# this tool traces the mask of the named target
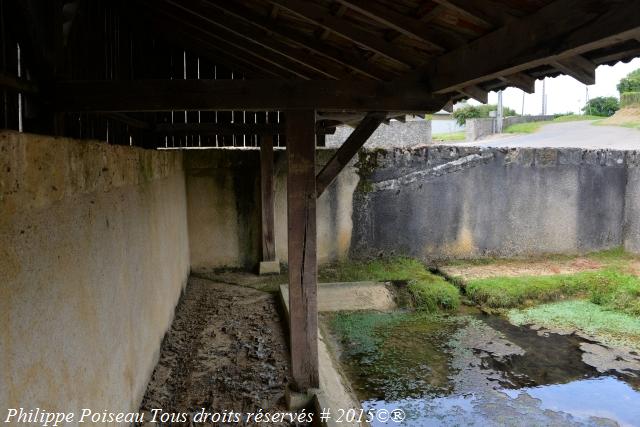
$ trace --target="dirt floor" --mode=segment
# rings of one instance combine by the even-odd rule
[[[452,277],[456,277],[466,280],[491,277],[506,276],[533,276],[563,274],[570,274],[592,270],[598,270],[604,265],[596,260],[579,257],[578,258],[562,260],[498,260],[492,263],[475,265],[471,264],[452,265],[439,267],[440,270]]]
[[[259,409],[270,412],[287,412],[284,391],[289,378],[289,357],[285,334],[277,308],[276,295],[249,288],[192,277],[176,309],[175,319],[161,346],[160,358],[147,389],[141,408],[145,412],[159,407],[165,412],[194,412],[204,408],[209,412],[233,411],[242,413],[253,412]],[[291,425],[287,423],[279,424],[260,423],[265,426]],[[245,425],[240,422],[228,425]]]

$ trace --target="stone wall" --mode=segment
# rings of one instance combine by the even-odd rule
[[[101,143],[5,132],[0,134],[0,357],[0,408],[19,407],[80,412],[81,408],[116,411],[137,410],[155,364],[161,341],[173,317],[173,311],[189,274],[189,258],[185,184],[181,153],[150,151]]]
[[[626,250],[636,253],[640,253],[640,152],[629,153],[627,158],[628,168],[626,199],[625,210],[624,245]]]
[[[468,119],[466,123],[466,141],[475,141],[496,133],[498,128],[497,118],[480,118],[478,119]],[[535,116],[512,116],[503,118],[503,130],[515,124],[551,120],[556,116],[550,115],[539,115]]]
[[[389,124],[381,124],[375,132],[370,136],[364,147],[371,149],[376,148],[381,148],[385,149],[399,147],[409,147],[430,144],[432,140],[431,121],[422,119],[410,119],[404,123],[394,120],[390,121]],[[336,148],[342,145],[354,128],[347,126],[338,126],[334,135],[326,135],[326,146],[329,148]]]
[[[358,257],[400,254],[436,259],[452,257],[507,256],[550,253],[576,253],[598,250],[626,244],[628,248],[640,248],[640,185],[626,185],[640,178],[628,152],[569,149],[483,149],[476,147],[431,146],[411,149],[368,150],[352,161],[318,202],[318,250],[320,263]],[[192,261],[195,270],[226,266],[255,267],[259,260],[260,237],[259,182],[259,154],[258,150],[242,151],[218,150],[186,153]],[[276,151],[276,251],[280,260],[286,263],[286,157],[284,151]],[[250,180],[249,184],[226,184],[226,189],[219,188],[236,171],[242,171],[234,180]],[[334,150],[318,150],[318,170]],[[249,256],[239,248],[250,248]]]

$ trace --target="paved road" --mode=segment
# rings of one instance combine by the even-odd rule
[[[596,126],[587,121],[561,123],[545,125],[537,132],[530,134],[507,136],[501,135],[474,142],[455,144],[457,145],[495,147],[564,147],[591,148],[604,148],[624,150],[640,150],[640,130],[614,126]]]

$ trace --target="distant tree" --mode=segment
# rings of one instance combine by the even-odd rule
[[[497,106],[492,104],[488,104],[484,105],[474,106],[469,105],[459,108],[453,112],[453,116],[459,126],[464,126],[467,119],[480,118],[486,118],[490,117],[490,112],[497,111]],[[516,111],[503,105],[503,116],[507,117],[517,115]]]
[[[607,117],[612,116],[620,108],[618,99],[614,97],[597,97],[592,99],[583,107],[582,111],[586,114],[598,116]]]
[[[621,79],[617,87],[618,91],[622,94],[622,93],[633,92],[640,92],[640,68],[628,74],[625,78]]]

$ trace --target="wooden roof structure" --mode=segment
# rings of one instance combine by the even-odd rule
[[[101,139],[113,144],[180,148],[261,145],[263,259],[276,262],[273,240],[273,145],[287,145],[288,253],[292,374],[296,388],[303,390],[318,387],[316,233],[315,202],[379,125],[391,117],[435,112],[465,97],[486,102],[487,92],[513,86],[532,93],[536,79],[565,73],[588,85],[594,83],[596,66],[629,60],[640,55],[640,0],[0,0],[0,123],[1,127],[80,138]],[[319,173],[315,172],[315,150],[325,135],[342,122],[358,126]]]

